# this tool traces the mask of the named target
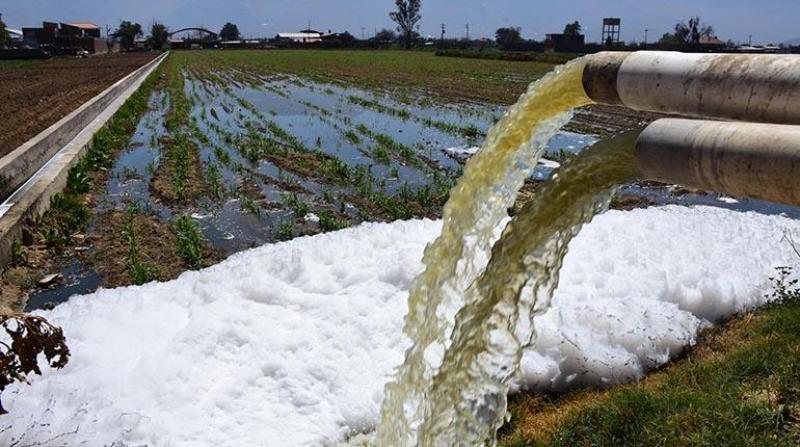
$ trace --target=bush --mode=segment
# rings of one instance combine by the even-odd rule
[[[61,329],[52,325],[43,318],[30,315],[0,315],[0,325],[5,330],[7,337],[0,345],[0,394],[9,385],[15,382],[28,382],[26,376],[31,373],[42,375],[38,364],[39,356],[43,354],[51,368],[62,369],[68,362],[70,353]],[[0,401],[0,414],[6,413]]]
[[[773,291],[765,296],[774,303],[781,304],[792,303],[796,303],[800,302],[800,287],[798,287],[799,279],[792,278],[793,268],[788,266],[776,267],[776,275],[769,278],[773,286]]]

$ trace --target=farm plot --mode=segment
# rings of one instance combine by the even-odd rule
[[[117,81],[154,58],[156,54],[144,53],[133,53],[97,57],[86,59],[62,58],[46,61],[35,61],[0,64],[0,91],[0,156],[7,154],[23,143],[48,127]]]
[[[504,107],[488,103],[448,100],[416,90],[385,88],[366,88],[348,82],[276,71],[267,67],[240,63],[226,53],[209,53],[177,53],[166,62],[143,99],[144,106],[126,134],[113,136],[120,148],[103,153],[101,161],[83,163],[70,178],[87,185],[72,187],[58,198],[53,215],[66,214],[68,219],[44,219],[29,230],[34,241],[23,247],[14,281],[19,290],[38,288],[41,275],[58,270],[63,280],[31,295],[27,306],[37,308],[101,286],[117,286],[173,278],[183,271],[205,267],[233,253],[268,242],[335,230],[363,222],[439,216],[465,160],[481,143],[487,130],[502,115]],[[550,142],[554,158],[593,142],[593,138],[565,132]],[[554,165],[542,165],[536,176],[545,179]]]

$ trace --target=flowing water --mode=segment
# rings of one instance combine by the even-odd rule
[[[568,243],[582,225],[607,206],[616,186],[634,179],[635,167],[632,150],[635,134],[628,134],[605,144],[598,144],[561,169],[548,186],[507,227],[496,244],[495,230],[507,217],[507,209],[514,203],[518,190],[534,168],[548,140],[569,120],[573,108],[590,103],[580,84],[585,60],[574,60],[533,84],[520,100],[489,133],[481,151],[471,159],[444,209],[442,235],[425,250],[425,272],[413,282],[409,299],[409,312],[404,330],[413,343],[393,382],[388,383],[375,442],[378,446],[478,446],[492,441],[505,419],[508,386],[518,369],[522,349],[531,342],[533,331],[530,322],[535,312],[545,310],[557,283],[559,269]],[[522,294],[527,284],[533,293]]]

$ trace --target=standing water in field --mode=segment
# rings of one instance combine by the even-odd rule
[[[594,147],[563,168],[548,186],[506,228],[500,240],[492,247],[496,228],[502,223],[522,184],[531,173],[550,138],[570,119],[572,109],[589,103],[581,82],[585,59],[578,59],[560,68],[533,84],[519,101],[489,133],[481,151],[471,159],[444,209],[442,235],[426,249],[423,261],[427,269],[413,283],[409,298],[409,310],[404,331],[413,343],[393,382],[387,384],[376,441],[378,446],[476,446],[492,440],[505,420],[508,386],[519,367],[522,349],[531,342],[534,331],[530,323],[534,313],[546,310],[558,280],[558,272],[568,244],[580,227],[608,205],[615,186],[632,180],[635,172],[630,133],[618,141]],[[529,285],[533,292],[523,298],[524,286]]]

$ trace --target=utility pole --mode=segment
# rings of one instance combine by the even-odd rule
[[[446,30],[446,26],[443,22],[443,24],[441,24],[441,41],[444,42]]]
[[[470,37],[470,30],[469,23],[467,23],[466,26],[466,40],[469,41]]]
[[[752,33],[750,36],[749,34],[748,45],[748,46],[752,47],[752,36],[753,38]]]
[[[645,34],[644,45],[646,49],[648,42],[648,36],[649,30],[647,27],[645,30]]]
[[[361,27],[361,36],[362,40],[365,40],[365,27]]]

